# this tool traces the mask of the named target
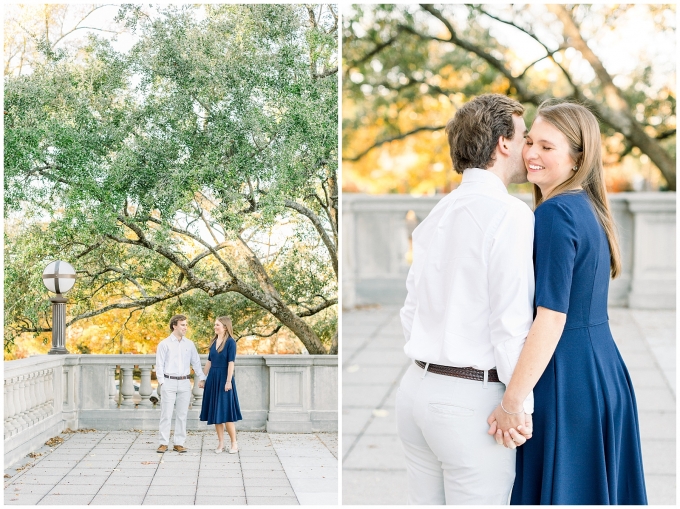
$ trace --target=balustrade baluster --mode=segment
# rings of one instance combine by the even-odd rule
[[[46,408],[48,412],[48,416],[53,415],[54,411],[54,368],[48,370],[47,377],[46,386],[45,384],[46,392]]]
[[[123,374],[123,381],[121,390],[123,398],[122,406],[130,407],[134,407],[134,403],[133,399],[134,395],[134,389],[133,372],[134,368],[131,364],[127,366],[120,366]]]
[[[116,366],[114,365],[108,367],[109,381],[109,407],[113,408],[117,407],[118,391],[116,384]]]
[[[202,401],[204,389],[199,387],[199,374],[194,374],[192,393],[193,395],[192,408],[196,408],[200,409],[202,405]]]
[[[15,388],[14,399],[17,410],[17,417],[18,431],[20,431],[27,427],[29,423],[25,415],[26,406],[25,397],[25,375],[19,375],[17,378],[17,384]]]
[[[12,434],[16,428],[14,422],[14,414],[15,414],[13,397],[12,392],[12,379],[4,379],[4,394],[5,402],[4,409],[5,413],[4,426],[4,437],[7,438],[12,435]]]
[[[37,389],[38,395],[38,400],[40,416],[41,420],[47,417],[49,414],[46,407],[46,392],[45,387],[47,370],[42,370],[39,372]]]
[[[148,408],[152,408],[153,405],[149,399],[151,395],[153,390],[151,384],[151,371],[152,367],[150,366],[140,366],[141,375],[141,379],[139,393],[141,398],[140,407]]]
[[[29,415],[33,425],[40,420],[40,416],[38,408],[38,398],[36,390],[36,386],[38,377],[38,372],[34,372],[30,374],[29,380],[30,384],[29,389]]]

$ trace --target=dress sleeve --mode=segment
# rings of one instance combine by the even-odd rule
[[[578,239],[574,220],[565,204],[557,201],[548,200],[536,209],[535,218],[535,257],[536,291],[535,301],[536,305],[566,314],[569,307],[570,294]]]
[[[236,343],[234,339],[230,337],[227,343],[227,363],[229,362],[233,362],[235,361],[236,353]]]

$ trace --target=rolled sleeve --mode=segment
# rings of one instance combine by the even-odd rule
[[[534,222],[533,214],[523,203],[508,210],[500,221],[492,240],[488,260],[488,272],[490,315],[489,321],[490,337],[494,352],[499,379],[507,386],[511,378],[532,323],[533,316],[534,278],[533,262],[532,258]],[[524,402],[525,413],[533,413],[533,391]]]

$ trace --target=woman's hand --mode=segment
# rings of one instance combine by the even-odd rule
[[[513,415],[507,413],[499,405],[489,417],[487,421],[490,426],[488,433],[494,436],[497,443],[506,447],[515,448],[515,445],[522,445],[531,435],[531,429],[529,428],[528,436],[522,437],[518,440],[512,440],[515,438],[516,430],[523,434],[527,424],[527,420],[523,410]]]
[[[232,388],[232,384],[231,381],[227,381],[225,385],[225,391],[229,392]]]

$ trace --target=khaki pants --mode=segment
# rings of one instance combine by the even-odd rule
[[[165,378],[164,382],[161,386],[161,414],[159,426],[159,441],[161,445],[169,445],[169,440],[173,410],[176,404],[176,412],[173,445],[183,445],[186,438],[186,425],[188,410],[191,398],[191,383],[189,379],[181,380],[177,380]]]
[[[398,433],[403,445],[407,466],[408,492],[409,504],[463,505],[468,504],[507,505],[515,476],[515,451],[496,444],[493,436],[487,434],[489,427],[486,420],[502,399],[505,389],[502,383],[475,381],[430,373],[412,363],[402,380],[397,394],[396,407]]]

